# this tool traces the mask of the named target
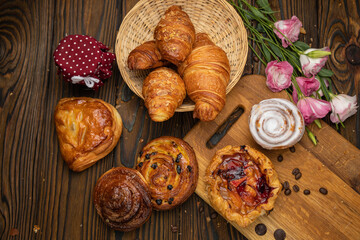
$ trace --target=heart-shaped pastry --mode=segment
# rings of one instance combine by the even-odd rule
[[[77,172],[82,171],[94,164],[99,160],[104,157],[112,151],[116,145],[122,132],[122,121],[120,116],[116,109],[111,105],[99,99],[83,97],[77,98],[67,98],[61,99],[56,107],[54,115],[57,134],[58,136],[61,154],[63,158],[68,165],[70,169]]]

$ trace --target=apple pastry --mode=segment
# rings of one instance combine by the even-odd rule
[[[237,224],[242,227],[246,227],[258,217],[268,211],[273,209],[275,201],[281,189],[281,184],[270,160],[262,153],[248,146],[234,147],[229,145],[224,148],[217,151],[206,171],[205,182],[206,180],[209,199],[214,209],[223,215],[227,220]]]
[[[117,144],[122,131],[122,121],[120,116],[116,109],[111,105],[99,99],[87,98],[83,96],[78,98],[65,98],[61,99],[56,107],[54,117],[62,157],[68,165],[70,169],[77,172],[82,171],[94,164],[100,159],[104,157],[112,151]]]
[[[157,210],[166,210],[171,209],[183,203],[196,189],[198,178],[198,165],[195,154],[191,146],[181,139],[173,137],[160,137],[149,142],[140,153],[140,155],[137,160],[137,164],[136,168],[144,177],[149,186],[153,208]]]

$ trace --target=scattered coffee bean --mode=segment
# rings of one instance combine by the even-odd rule
[[[289,189],[285,189],[285,193],[284,191],[285,195],[287,195],[287,196],[291,194],[291,190]]]
[[[327,195],[328,194],[328,190],[325,188],[321,187],[319,190],[319,192],[323,194],[323,195]]]
[[[290,187],[290,185],[288,181],[286,181],[283,183],[283,187],[286,189],[289,189]]]
[[[302,173],[300,172],[299,172],[295,175],[295,179],[298,180],[302,177]]]
[[[292,187],[294,192],[298,192],[300,189],[298,185],[295,185]]]
[[[146,159],[150,159],[150,154],[146,154],[145,157]]]
[[[267,229],[266,225],[265,225],[261,223],[259,225],[258,223],[255,227],[255,230],[256,234],[262,236],[266,234],[267,230]]]
[[[192,167],[191,166],[187,166],[188,171],[191,172],[192,171]]]
[[[151,168],[156,169],[157,167],[157,163],[155,163],[151,165]]]
[[[254,56],[253,59],[254,62],[259,62],[259,58],[256,56]]]
[[[306,195],[309,195],[310,194],[310,190],[306,189],[302,192]]]
[[[281,155],[280,154],[277,158],[278,162],[282,162],[283,160],[283,156]]]
[[[299,168],[294,168],[292,172],[293,175],[295,175],[300,172]]]
[[[169,198],[168,203],[170,205],[171,205],[174,199],[175,198]]]
[[[168,201],[174,201],[174,198],[172,197],[168,199],[170,200]]]
[[[172,190],[173,188],[173,186],[172,185],[168,185],[167,188],[168,190]]]
[[[182,154],[180,152],[177,156],[177,157],[175,161],[177,163],[179,163],[181,158],[182,158]]]
[[[138,164],[138,168],[139,166],[140,168],[143,166],[143,162],[141,162]]]
[[[171,225],[171,230],[174,234],[175,233],[178,231],[178,227],[176,226]]]
[[[218,215],[217,212],[212,212],[214,213],[211,213],[210,217],[211,219],[215,219]]]
[[[289,148],[292,153],[294,153],[296,151],[294,146],[293,146]]]
[[[178,174],[180,174],[182,170],[181,171],[181,166],[179,165],[177,165],[176,170]]]
[[[280,229],[278,229],[274,232],[274,236],[276,240],[284,240],[286,238],[286,234],[284,230]]]
[[[162,204],[162,200],[161,199],[157,199],[156,202],[159,206],[160,205]]]

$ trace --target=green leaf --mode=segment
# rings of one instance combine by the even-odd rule
[[[268,42],[269,45],[271,49],[279,58],[283,60],[284,57],[279,47],[270,42]]]
[[[318,74],[319,76],[324,77],[329,77],[333,76],[334,73],[330,70],[328,69],[322,68]]]
[[[262,48],[264,53],[264,56],[267,62],[270,62],[271,60],[271,54],[267,48],[266,48],[265,44],[262,44]]]
[[[250,5],[248,6],[251,12],[257,17],[266,21],[269,21],[268,18],[264,17],[266,16],[264,15],[256,8]]]
[[[253,17],[255,17],[253,13],[247,10],[243,10],[246,18],[249,20],[255,20],[255,18]]]
[[[320,87],[327,101],[330,101],[331,99],[330,95],[329,94],[329,90],[327,88],[323,78],[321,77],[319,77],[320,83]]]
[[[267,11],[272,12],[273,12],[268,1],[269,0],[257,0],[256,2],[259,7]]]
[[[300,41],[297,41],[293,43],[296,47],[303,51],[304,51],[310,48],[310,46],[304,42]]]

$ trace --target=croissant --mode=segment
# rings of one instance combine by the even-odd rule
[[[162,59],[161,53],[157,47],[156,43],[153,39],[153,41],[148,41],[138,46],[133,50],[130,53],[128,57],[128,66],[130,70],[141,70],[160,67],[166,65],[167,63],[166,61]]]
[[[195,102],[194,118],[198,118],[203,121],[210,121],[214,119],[222,109],[224,107],[226,99],[226,87],[230,78],[230,68],[229,61],[224,51],[213,43],[205,33],[197,33],[193,51],[180,66],[178,70],[185,83],[187,93],[191,100]]]
[[[164,67],[153,70],[147,77],[144,81],[143,86],[142,92],[144,97],[146,107],[152,120],[158,122],[166,121],[174,115],[176,108],[181,105],[186,95],[186,92],[184,83],[180,76],[174,71],[165,67]]]
[[[161,53],[164,59],[167,60],[176,65],[178,65],[185,60],[192,50],[192,46],[195,40],[195,29],[188,15],[182,10],[180,6],[174,6],[169,7],[165,13],[165,15],[160,21],[155,29],[154,34],[154,38]]]

